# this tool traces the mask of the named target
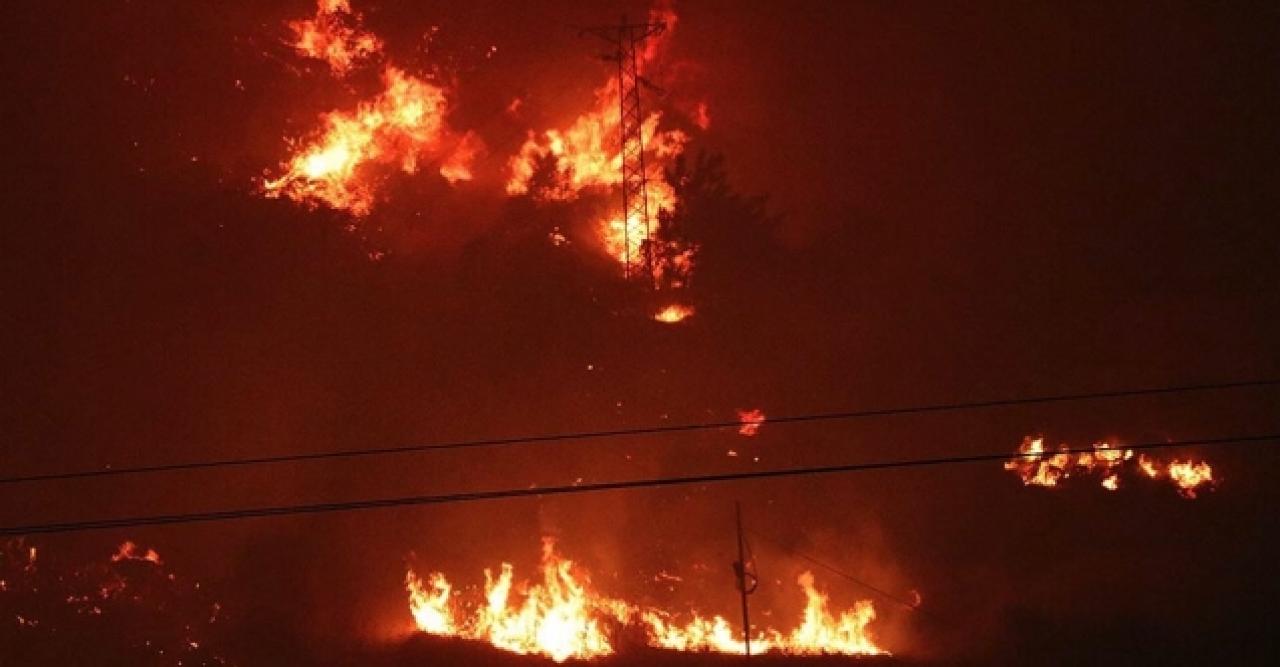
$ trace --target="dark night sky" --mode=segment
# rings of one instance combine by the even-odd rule
[[[396,59],[412,69],[445,64],[458,83],[453,125],[480,131],[491,149],[478,181],[453,189],[425,178],[394,183],[388,203],[352,234],[342,214],[257,197],[252,179],[284,159],[283,137],[305,133],[318,114],[355,98],[282,47],[283,21],[307,15],[312,3],[192,2],[29,3],[6,12],[4,303],[0,473],[34,472],[723,419],[748,406],[779,414],[1280,376],[1280,272],[1277,9],[1240,3],[1001,3],[679,2],[680,22],[657,73],[673,105],[706,99],[713,124],[689,149],[720,154],[736,191],[767,197],[770,219],[727,219],[691,290],[700,314],[677,328],[649,322],[646,304],[585,249],[555,254],[530,239],[559,212],[528,214],[502,195],[499,170],[529,129],[562,124],[585,108],[606,72],[570,27],[643,14],[642,3],[353,1]],[[608,589],[730,614],[731,504],[741,498],[752,525],[895,592],[919,591],[935,617],[913,618],[882,603],[884,643],[908,657],[986,662],[1144,662],[1198,656],[1230,663],[1261,662],[1277,648],[1266,632],[1276,593],[1276,449],[1200,450],[1225,480],[1215,492],[1189,503],[1164,486],[1139,483],[1111,495],[1086,482],[1052,492],[1025,488],[996,464],[699,488],[51,537],[48,550],[92,559],[127,538],[156,547],[175,569],[210,583],[237,621],[227,649],[248,664],[323,664],[332,647],[383,646],[407,628],[401,581],[407,557],[472,583],[503,558],[527,570],[550,533]],[[1013,449],[1028,432],[1080,445],[1276,431],[1280,400],[1268,390],[764,429],[756,440],[712,433],[193,474],[0,488],[0,524],[351,498]],[[761,545],[762,605],[795,613],[790,581],[803,564]],[[689,571],[699,562],[717,569],[669,598],[645,587],[656,569]],[[836,602],[864,594],[853,585],[826,579]],[[500,113],[518,95],[528,114],[515,121]],[[440,25],[435,50],[422,54],[420,35]]]

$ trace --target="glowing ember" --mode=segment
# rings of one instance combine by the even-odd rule
[[[679,304],[671,304],[663,308],[656,313],[653,318],[655,321],[672,324],[681,322],[694,314],[695,310],[692,306],[687,306]]]
[[[870,639],[867,626],[876,618],[874,607],[870,601],[858,601],[854,607],[835,616],[828,609],[828,596],[816,589],[813,573],[803,572],[796,581],[805,593],[807,602],[800,625],[789,634],[770,629],[758,631],[751,639],[751,653],[775,652],[793,655],[820,655],[824,654],[867,655],[887,654]],[[746,649],[740,633],[732,629],[728,621],[719,615],[709,619],[696,615],[682,626],[672,624],[662,612],[646,611],[641,613],[641,618],[648,627],[651,644],[658,647],[681,651],[708,651],[724,653],[744,654]]]
[[[149,548],[142,552],[133,541],[125,541],[119,547],[117,551],[111,558],[111,562],[119,562],[127,560],[134,560],[147,561],[157,565],[163,564],[158,553],[153,549]]]
[[[762,410],[758,409],[750,409],[748,410],[738,410],[739,421],[741,425],[738,432],[741,435],[749,437],[755,436],[759,433],[760,427],[766,418]]]
[[[695,106],[694,113],[694,123],[701,129],[706,130],[710,128],[711,123],[711,119],[707,103],[705,102],[700,102]]]
[[[593,658],[615,653],[609,630],[624,625],[642,628],[650,646],[677,651],[708,651],[740,654],[746,651],[740,635],[723,616],[703,617],[696,613],[687,614],[689,620],[680,622],[668,611],[641,607],[600,595],[590,588],[587,576],[567,560],[556,555],[551,540],[544,540],[541,583],[522,586],[522,599],[512,600],[514,574],[512,566],[504,563],[498,576],[485,570],[485,602],[466,614],[459,613],[461,605],[450,599],[452,588],[442,574],[431,574],[425,581],[410,571],[406,579],[411,612],[419,630],[432,634],[485,641],[499,648],[521,654],[539,654],[559,662],[572,658]],[[867,627],[875,618],[874,606],[868,601],[857,602],[853,608],[834,615],[828,608],[828,596],[816,589],[812,574],[805,572],[797,580],[808,601],[798,626],[788,633],[769,628],[758,630],[752,640],[752,653],[875,655],[885,653],[872,639]]]
[[[335,75],[343,76],[358,62],[369,58],[381,51],[382,43],[377,37],[359,28],[360,16],[352,11],[348,0],[318,0],[315,18],[288,22],[288,26],[293,33],[292,46],[303,56],[326,61]]]
[[[230,663],[215,651],[223,618],[221,605],[208,597],[207,589],[166,569],[157,551],[126,541],[111,555],[82,565],[72,564],[41,551],[38,563],[36,547],[16,540],[0,542],[0,624],[0,636],[5,636],[6,653],[31,656],[67,656],[68,641],[93,637],[91,664],[222,665]],[[76,663],[64,659],[53,664]]]
[[[1110,492],[1119,489],[1121,475],[1136,466],[1129,465],[1134,459],[1134,451],[1127,449],[1117,449],[1105,442],[1094,443],[1092,452],[1072,452],[1064,443],[1054,452],[1046,451],[1043,438],[1027,436],[1018,449],[1020,456],[1005,462],[1004,468],[1019,475],[1027,486],[1055,487],[1074,474],[1099,476],[1101,486]],[[1176,486],[1179,494],[1188,499],[1195,499],[1197,489],[1214,484],[1212,470],[1208,463],[1190,461],[1182,462],[1175,460],[1166,464],[1144,454],[1137,457],[1136,470],[1153,479],[1167,478]]]
[[[414,174],[423,156],[438,153],[445,135],[444,116],[447,106],[445,90],[388,65],[383,74],[384,90],[372,100],[362,103],[352,112],[335,111],[324,115],[324,130],[318,138],[301,148],[285,166],[285,172],[277,178],[264,182],[266,196],[277,197],[283,195],[300,202],[321,203],[359,215],[368,214],[374,204],[377,176],[373,167],[382,166]],[[450,167],[456,177],[457,167]]]

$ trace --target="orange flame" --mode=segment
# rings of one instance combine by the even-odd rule
[[[483,143],[479,136],[474,131],[467,131],[458,141],[453,150],[443,162],[439,170],[440,175],[453,184],[463,181],[470,181],[473,177],[473,165],[478,155],[483,149]]]
[[[1167,477],[1177,488],[1178,493],[1189,500],[1197,497],[1197,490],[1203,487],[1212,487],[1215,483],[1211,466],[1205,462],[1173,460],[1166,464],[1150,458],[1145,455],[1139,455],[1139,469],[1150,478],[1157,479]]]
[[[678,323],[686,319],[695,313],[694,307],[680,304],[671,304],[664,307],[655,314],[653,319],[656,321],[669,324]]]
[[[592,109],[581,114],[566,128],[529,131],[526,141],[508,163],[509,177],[505,189],[512,195],[530,194],[541,200],[572,201],[587,189],[613,189],[621,185],[623,164],[620,139],[620,93],[618,81],[612,77],[595,91],[595,103]],[[623,265],[634,264],[647,253],[647,245],[658,241],[655,237],[660,212],[674,210],[678,202],[674,189],[663,179],[663,171],[684,149],[690,137],[679,129],[659,129],[664,114],[657,110],[648,112],[641,124],[647,175],[646,198],[647,216],[611,214],[598,222],[598,240],[603,251]],[[654,253],[654,277],[678,287],[691,270],[694,248],[673,246]],[[654,61],[677,19],[670,9],[654,9],[650,15],[650,21],[663,21],[668,30],[658,38],[647,40],[638,56],[641,69]],[[555,186],[531,192],[534,177],[543,161],[549,161],[554,168]]]
[[[762,410],[756,408],[746,410],[738,410],[738,416],[741,425],[738,432],[741,435],[751,437],[758,434],[762,423],[765,421],[766,417]]]
[[[150,562],[156,565],[163,565],[162,561],[158,553],[153,549],[149,548],[144,552],[140,550],[134,542],[130,541],[125,541],[119,547],[116,553],[112,555],[111,562],[119,562],[127,560],[138,560]]]
[[[411,571],[405,581],[410,597],[410,608],[419,630],[432,634],[487,641],[495,647],[515,653],[543,655],[559,662],[572,658],[588,658],[612,654],[613,650],[602,626],[603,619],[625,611],[625,607],[613,601],[589,594],[585,580],[575,576],[573,563],[556,555],[553,540],[544,539],[542,561],[543,583],[525,587],[521,602],[511,600],[514,572],[510,563],[503,563],[498,576],[485,569],[485,605],[476,608],[469,618],[458,621],[450,604],[451,587],[442,574],[434,573],[428,577],[429,589]]]
[[[680,624],[670,612],[649,607],[642,607],[598,594],[590,588],[586,574],[556,554],[552,540],[544,538],[541,583],[523,586],[522,600],[513,600],[514,572],[511,565],[504,563],[498,576],[485,570],[485,604],[475,606],[469,614],[459,614],[451,597],[452,588],[442,574],[432,573],[425,581],[410,570],[406,578],[410,609],[418,630],[431,634],[485,641],[498,648],[520,654],[538,654],[559,662],[572,658],[582,659],[612,655],[615,651],[610,629],[626,625],[641,627],[650,646],[677,651],[707,651],[742,654],[746,649],[740,635],[723,616],[703,617],[694,612],[688,621]],[[872,640],[868,626],[877,617],[871,601],[858,601],[853,608],[834,614],[828,609],[828,595],[817,590],[812,573],[804,572],[797,580],[808,601],[798,626],[788,633],[770,628],[757,630],[751,645],[753,653],[874,655],[887,653]]]
[[[770,628],[758,631],[751,639],[751,653],[775,652],[792,655],[878,655],[887,653],[872,641],[867,626],[877,617],[871,601],[858,601],[853,608],[834,615],[828,609],[829,597],[816,589],[814,576],[807,570],[798,577],[797,582],[805,593],[807,602],[800,625],[788,634]],[[682,626],[672,625],[665,613],[648,610],[640,615],[648,626],[651,645],[678,651],[706,651],[736,654],[746,654],[746,644],[725,618],[718,616],[708,619],[694,614],[692,620]]]
[[[425,584],[414,572],[409,571],[406,576],[406,587],[410,594],[410,607],[417,627],[423,631],[431,634],[448,635],[454,634],[456,630],[452,616],[448,608],[448,603],[452,588],[442,574],[433,573]]]
[[[444,89],[410,75],[395,67],[386,66],[383,76],[384,90],[373,99],[362,103],[353,111],[334,111],[323,116],[325,128],[318,138],[299,149],[284,167],[283,175],[263,183],[264,193],[270,197],[286,196],[296,201],[312,204],[321,203],[360,216],[368,214],[373,207],[378,182],[370,167],[380,165],[414,174],[423,155],[439,151],[446,133],[444,122],[447,101]],[[451,174],[457,176],[456,167],[450,166]]]
[[[294,153],[281,167],[281,175],[262,180],[263,193],[270,198],[283,196],[310,205],[323,204],[361,217],[372,211],[379,185],[388,170],[416,173],[422,159],[435,159],[440,161],[439,174],[452,184],[472,178],[472,165],[484,144],[473,131],[456,138],[445,125],[449,97],[445,88],[407,73],[389,63],[383,67],[381,91],[352,110],[335,110],[322,115],[322,128],[311,141],[288,140]],[[296,38],[293,46],[304,56],[327,60],[335,76],[345,76],[356,64],[381,52],[382,44],[377,37],[359,28],[360,16],[352,12],[348,0],[318,0],[316,17],[288,23]]]
[[[357,62],[368,59],[382,51],[382,42],[374,35],[359,28],[360,15],[352,11],[348,0],[318,0],[315,18],[293,21],[287,24],[293,34],[292,46],[303,56],[326,61],[334,75],[344,76]]]
[[[1105,442],[1094,443],[1092,452],[1073,452],[1063,443],[1055,453],[1046,451],[1043,437],[1027,436],[1018,449],[1019,456],[1004,463],[1004,468],[1019,475],[1026,486],[1054,487],[1074,474],[1092,474],[1101,476],[1100,486],[1109,491],[1119,490],[1121,474],[1126,471],[1126,464],[1135,459],[1132,449],[1117,449]],[[1144,454],[1137,456],[1137,470],[1151,479],[1168,478],[1177,488],[1179,495],[1194,500],[1197,489],[1214,484],[1211,467],[1207,463],[1190,461],[1182,462],[1175,460],[1165,463]]]

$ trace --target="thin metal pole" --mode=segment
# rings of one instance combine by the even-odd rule
[[[735,508],[737,531],[738,560],[735,569],[737,575],[741,601],[743,624],[743,633],[745,653],[745,657],[749,658],[751,654],[749,613],[748,608],[748,593],[745,554],[745,540],[743,531],[741,509],[740,502],[735,502]]]
[[[622,160],[622,218],[624,249],[624,278],[631,278],[631,233],[629,221],[629,199],[626,166],[627,135],[626,130],[626,96],[624,60],[625,56],[624,45],[624,32],[629,32],[627,25],[627,17],[623,15],[617,38],[618,81],[619,107],[619,129],[620,141],[619,154]]]
[[[644,156],[644,118],[640,102],[639,79],[640,74],[637,51],[637,42],[634,32],[629,29],[628,36],[630,40],[629,49],[632,65],[633,83],[635,99],[635,120],[639,125],[637,130],[638,136],[638,161],[640,172],[640,187],[639,194],[641,201],[641,213],[643,221],[645,240],[644,256],[643,260],[654,287],[658,288],[658,278],[655,265],[654,248],[655,240],[651,232],[647,195],[647,182],[648,176]]]

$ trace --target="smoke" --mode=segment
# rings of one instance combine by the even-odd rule
[[[618,279],[616,262],[590,245],[612,193],[544,203],[504,194],[504,170],[532,129],[563,128],[592,105],[603,67],[563,23],[599,23],[598,7],[478,5],[474,13],[393,2],[355,6],[396,64],[422,79],[433,57],[460,64],[446,121],[456,138],[473,129],[485,140],[468,180],[450,184],[427,157],[411,175],[395,163],[379,175],[377,206],[350,232],[351,215],[248,194],[289,156],[283,137],[312,138],[324,113],[355,110],[379,92],[384,68],[357,59],[350,79],[336,82],[327,61],[301,64],[285,27],[300,8],[139,2],[67,20],[19,8],[14,46],[28,56],[13,81],[14,142],[6,291],[5,471],[41,471],[734,418],[744,406],[772,415],[1243,375],[1275,370],[1274,270],[1256,212],[1274,209],[1249,186],[1268,169],[1253,91],[1271,89],[1250,77],[1266,51],[1179,10],[1154,18],[1120,7],[1115,21],[1072,9],[1073,22],[1023,7],[1016,32],[986,13],[921,18],[916,10],[689,7],[673,45],[682,75],[711,71],[710,131],[689,146],[677,217],[699,249],[691,290],[697,313],[674,328],[650,319],[659,306]],[[204,581],[239,623],[231,647],[250,664],[350,662],[444,648],[412,638],[402,579],[407,556],[429,569],[472,573],[508,558],[529,572],[542,534],[551,534],[609,590],[670,605],[733,613],[731,504],[743,500],[749,525],[899,596],[919,591],[925,614],[877,601],[885,646],[904,656],[1085,662],[1145,655],[1234,657],[1268,642],[1254,629],[1270,607],[1274,536],[1262,529],[1275,499],[1275,454],[1214,456],[1225,484],[1191,504],[1164,488],[1110,494],[1091,488],[1037,494],[1004,471],[963,468],[511,503],[507,502],[65,538],[104,559],[126,538],[156,549],[174,572]],[[1273,400],[1231,397],[801,428],[627,439],[187,476],[6,489],[5,523],[486,488],[1004,449],[1027,433],[1050,432],[1068,442],[1134,442],[1275,423]],[[755,544],[766,586],[752,607],[782,617],[798,603],[782,591],[808,563]],[[871,597],[854,584],[818,574],[836,601]],[[436,14],[443,24],[424,55],[421,42]],[[1212,9],[1216,21],[1236,25],[1238,9]],[[702,147],[721,149],[723,160],[697,159]]]

